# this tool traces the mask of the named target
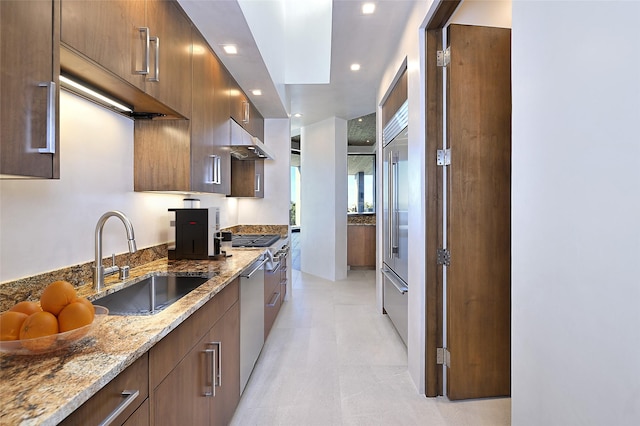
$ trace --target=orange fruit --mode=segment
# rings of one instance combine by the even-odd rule
[[[90,310],[91,314],[91,321],[93,321],[95,314],[95,308],[94,306],[87,298],[83,297],[77,297],[74,302],[79,302],[85,305]]]
[[[42,309],[57,316],[64,307],[76,299],[76,291],[72,284],[66,281],[55,281],[47,286],[44,290],[40,298],[40,302]]]
[[[38,303],[31,301],[22,301],[13,306],[9,311],[21,312],[30,315],[34,313],[42,311],[42,309]]]
[[[63,309],[58,316],[59,331],[64,332],[76,329],[91,324],[93,320],[93,316],[91,311],[83,302],[72,302]]]
[[[46,311],[33,313],[25,319],[20,330],[19,336],[20,340],[26,340],[21,343],[24,347],[33,351],[39,351],[47,349],[55,343],[57,337],[55,336],[58,332],[58,321],[55,315]],[[25,339],[37,339],[31,341]]]
[[[28,316],[27,314],[20,312],[10,311],[6,311],[0,315],[0,341],[13,340],[18,340],[21,327]]]

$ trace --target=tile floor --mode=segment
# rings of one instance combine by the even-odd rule
[[[294,425],[298,426],[351,425],[479,425],[495,426],[510,424],[510,398],[478,400],[452,403],[444,398],[426,398],[418,394],[407,372],[406,350],[388,319],[375,310],[375,271],[350,271],[346,281],[332,282],[293,270],[292,274],[293,298],[285,303],[267,340],[232,421],[231,425]]]

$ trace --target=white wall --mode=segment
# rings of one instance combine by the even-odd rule
[[[513,2],[513,104],[512,279],[512,421],[514,425],[640,425],[640,137],[637,132],[640,121],[640,2],[613,1],[533,2]]]
[[[300,240],[301,256],[301,271],[330,280],[340,280],[346,278],[347,270],[347,171],[347,121],[334,117],[301,129],[301,232]]]
[[[0,283],[91,261],[94,257],[94,230],[99,217],[108,210],[121,210],[132,220],[138,249],[168,242],[168,207],[182,207],[184,195],[174,195],[133,192],[133,121],[62,90],[60,105],[61,174],[60,180],[0,180]],[[123,225],[118,219],[109,219],[104,228],[103,254],[128,252],[128,248]],[[222,226],[234,225],[238,222],[235,200],[215,195],[199,195],[202,207],[220,206]]]
[[[426,189],[424,151],[425,130],[424,85],[424,34],[420,27],[432,2],[418,2],[407,24],[395,57],[388,60],[389,65],[385,71],[378,90],[377,99],[380,104],[406,57],[407,62],[408,82],[409,120],[408,143],[409,202],[408,225],[410,230],[408,243],[409,263],[408,341],[407,345],[409,374],[421,394],[425,392],[425,285],[426,232],[425,227],[426,220],[425,213],[426,208],[424,196]],[[382,127],[380,109],[378,109],[378,170],[382,170],[381,160],[382,156]],[[382,281],[379,273],[376,281],[378,308],[382,313]],[[382,247],[382,227],[378,227],[378,247]],[[378,193],[377,199],[381,201],[381,176],[379,176]],[[382,261],[382,251],[378,250],[378,267]]]

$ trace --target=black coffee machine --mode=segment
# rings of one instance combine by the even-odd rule
[[[169,245],[168,250],[168,258],[172,260],[188,259],[197,260],[215,259],[222,258],[221,245],[222,237],[220,231],[219,212],[219,208],[171,208],[168,212],[174,212],[175,216],[170,219],[170,224],[174,239]]]

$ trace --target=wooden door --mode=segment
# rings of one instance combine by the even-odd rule
[[[57,25],[54,25],[58,3],[50,1],[10,1],[2,0],[0,4],[0,63],[2,67],[0,74],[0,174],[4,175],[59,178],[59,163],[58,112],[59,106],[58,91],[52,83],[58,83],[58,36]]]
[[[446,266],[446,345],[450,354],[450,361],[447,372],[447,395],[451,400],[510,395],[510,217],[511,107],[510,29],[455,25],[451,25],[448,30],[451,60],[447,68],[447,144],[451,151],[451,164],[447,170],[447,245],[451,254],[450,266]]]

